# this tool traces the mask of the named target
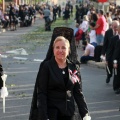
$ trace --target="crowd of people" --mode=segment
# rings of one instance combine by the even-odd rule
[[[39,12],[43,17],[45,20],[45,30],[47,31],[51,31],[51,24],[57,20],[57,18],[61,18],[62,16],[63,21],[64,19],[67,25],[68,21],[68,18],[69,20],[71,15],[72,17],[73,11],[73,5],[69,2],[71,1],[68,1],[65,6],[66,7],[61,7],[61,5],[51,5],[45,4],[41,6]]]
[[[81,63],[87,63],[88,60],[93,60],[97,62],[99,62],[102,60],[106,61],[106,70],[107,74],[106,83],[109,83],[112,76],[114,76],[113,79],[113,90],[114,90],[116,94],[120,94],[120,43],[119,45],[120,37],[120,7],[115,5],[115,4],[110,3],[109,10],[109,12],[106,12],[101,9],[102,10],[95,9],[94,6],[87,5],[82,5],[76,6],[76,18],[75,16],[76,22],[76,27],[74,30],[74,34],[77,48],[80,47],[81,44],[79,43],[82,43],[82,49],[84,50],[84,54],[82,55],[80,59]]]
[[[19,6],[15,4],[11,3],[6,7],[6,8],[4,12],[3,12],[1,7],[0,9],[0,19],[2,28],[7,29],[9,29],[13,31],[16,30],[16,27],[19,23],[20,25],[20,27],[24,27],[31,26],[34,21],[35,23],[36,15],[36,9],[35,5],[29,5],[23,4],[25,5],[19,5]]]

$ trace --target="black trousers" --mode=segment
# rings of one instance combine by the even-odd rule
[[[52,108],[48,109],[48,119],[51,120],[75,120],[75,116],[74,115],[72,116],[61,115],[61,113],[56,109],[54,108],[50,109]]]
[[[115,90],[120,89],[120,62],[118,65],[117,71],[117,75],[114,75],[113,86],[114,91]]]
[[[108,66],[110,73],[109,73],[107,68],[106,67],[107,77],[110,78],[111,78],[113,74],[113,62],[112,61],[108,61]]]
[[[74,117],[75,116],[61,116],[63,117],[58,117],[58,119],[56,120],[75,120]]]

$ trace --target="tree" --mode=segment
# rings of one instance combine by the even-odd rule
[[[0,0],[0,5],[2,2],[2,0]]]

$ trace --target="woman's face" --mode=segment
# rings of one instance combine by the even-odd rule
[[[69,48],[67,44],[68,43],[66,43],[63,41],[58,41],[54,44],[54,48],[53,49],[55,58],[59,60],[65,60],[69,53]]]

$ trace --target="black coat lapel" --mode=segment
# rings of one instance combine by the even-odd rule
[[[57,62],[56,62],[54,57],[52,57],[50,61],[50,65],[52,69],[52,70],[54,73],[54,74],[58,80],[62,82],[63,86],[65,87],[64,79],[63,78],[62,73],[59,68],[57,64]]]
[[[114,30],[110,29],[110,36],[113,36],[113,31]]]
[[[71,77],[70,71],[73,73],[75,69],[74,65],[68,60],[67,59],[68,71],[69,75],[69,79],[66,85],[66,88],[71,88],[69,87],[73,86],[72,75]]]

